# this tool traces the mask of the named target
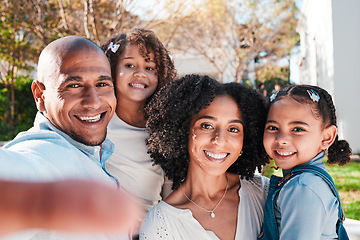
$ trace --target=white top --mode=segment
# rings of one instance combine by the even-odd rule
[[[212,240],[220,240],[212,231],[205,230],[198,221],[193,217],[190,209],[180,209],[172,206],[163,201],[161,201],[158,205],[151,209],[147,214],[142,224],[140,231],[140,240],[150,239],[173,240],[187,240],[191,239]],[[243,240],[256,239],[260,233],[264,215],[264,207],[268,190],[269,180],[268,178],[261,176],[256,176],[251,180],[240,180],[241,184],[239,191],[240,200],[238,210],[236,233],[235,240]]]
[[[149,136],[149,135],[145,128],[140,128],[129,125],[114,114],[108,126],[108,132],[107,137],[115,146],[114,152],[110,159],[106,163],[106,170],[118,179],[121,186],[133,194],[144,200],[144,207],[147,210],[156,205],[161,199],[160,193],[164,182],[164,173],[159,165],[154,166],[150,156],[147,152],[146,140]]]

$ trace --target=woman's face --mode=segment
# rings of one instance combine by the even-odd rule
[[[207,108],[203,109],[197,114],[192,117],[190,124],[189,141],[188,148],[190,160],[189,168],[198,168],[210,175],[219,175],[225,173],[230,166],[237,160],[241,152],[243,144],[243,127],[241,114],[235,101],[228,95],[216,96],[213,101]]]

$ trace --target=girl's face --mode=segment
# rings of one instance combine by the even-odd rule
[[[188,148],[190,159],[189,168],[199,168],[211,175],[219,175],[224,173],[237,159],[241,152],[243,144],[243,127],[241,114],[235,101],[228,95],[217,96],[207,108],[202,110],[196,115],[192,117],[190,124],[189,141]]]
[[[115,87],[116,95],[118,99],[125,99],[129,101],[141,102],[142,103],[154,93],[156,89],[158,84],[158,80],[155,61],[154,60],[154,54],[152,51],[149,55],[150,59],[147,63],[140,53],[137,45],[127,45],[125,48],[123,53],[119,56],[118,61],[116,68],[116,76]]]
[[[282,99],[272,104],[267,119],[264,135],[263,143],[267,153],[275,162],[277,166],[283,169],[289,169],[306,162],[328,147],[328,145],[323,145],[326,137],[326,131],[323,127],[323,122],[321,117],[315,117],[311,105],[299,103],[290,97],[283,97]]]

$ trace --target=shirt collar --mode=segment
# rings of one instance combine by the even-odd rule
[[[106,138],[104,142],[99,146],[92,146],[86,145],[77,141],[73,139],[68,135],[54,126],[40,111],[36,115],[34,123],[34,128],[40,130],[48,130],[56,132],[69,142],[74,146],[84,153],[89,156],[94,157],[101,163],[101,165],[105,164],[105,161],[110,158],[114,150],[114,146],[112,142]],[[101,159],[99,153],[101,149]]]
[[[294,167],[304,166],[313,165],[319,167],[323,169],[325,169],[325,165],[323,161],[323,160],[325,156],[325,151],[321,151],[320,153],[315,156],[315,157],[304,163],[300,165]],[[291,169],[283,170],[283,176],[285,176],[289,174],[293,169],[292,167]]]

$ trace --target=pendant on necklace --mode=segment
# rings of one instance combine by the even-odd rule
[[[211,212],[210,216],[212,217],[210,218],[215,218],[215,213],[213,212]]]

